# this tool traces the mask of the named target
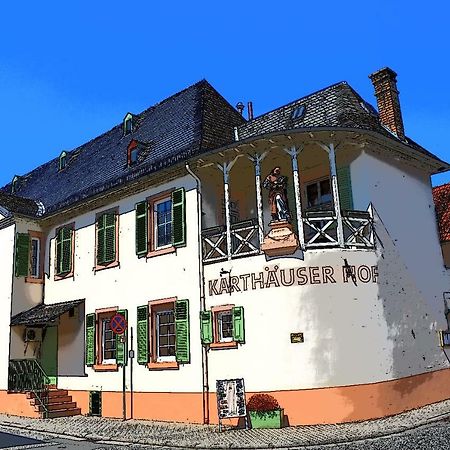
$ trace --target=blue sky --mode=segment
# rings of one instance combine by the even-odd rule
[[[341,80],[347,80],[369,103],[376,104],[368,74],[387,65],[396,70],[406,134],[443,159],[450,161],[450,144],[447,138],[450,122],[450,38],[448,32],[449,2],[437,0],[428,9],[424,2],[397,0],[370,2],[355,1],[275,2],[233,1],[221,2],[95,1],[80,0],[76,2],[5,2],[0,17],[0,122],[2,161],[0,168],[0,185],[7,184],[15,174],[22,175],[59,154],[62,150],[75,148],[119,123],[127,111],[138,112],[204,77],[234,105],[238,102],[252,100],[257,115]],[[450,182],[450,173],[433,177],[433,185]]]

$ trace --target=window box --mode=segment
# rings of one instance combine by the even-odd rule
[[[266,411],[249,411],[249,415],[252,429],[277,429],[282,428],[283,424],[284,414],[284,409],[276,409],[278,410]]]

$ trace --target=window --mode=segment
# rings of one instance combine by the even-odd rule
[[[33,237],[32,239],[31,237],[31,255],[30,253],[31,264],[30,273],[31,277],[36,278],[40,278],[40,239],[38,238]]]
[[[118,266],[118,211],[115,209],[98,214],[96,220],[96,270],[100,270],[106,268]]]
[[[60,155],[59,160],[59,171],[63,170],[66,166],[67,158],[67,154],[64,150]]]
[[[138,203],[135,207],[136,217],[136,255],[143,256],[151,257],[175,251],[175,247],[185,246],[186,242],[185,203],[185,192],[183,188],[171,191],[166,191],[155,196],[149,197],[146,201]]]
[[[156,249],[160,248],[165,247],[172,244],[172,202],[171,198],[168,198],[155,203],[154,206],[154,211],[155,235],[154,240]]]
[[[127,343],[128,337],[126,332],[122,335],[115,335],[111,329],[111,318],[117,313],[122,314],[127,319],[127,310],[120,310],[116,307],[99,309],[95,313],[87,314],[85,325],[86,329],[85,346],[85,358],[87,366],[91,366],[97,371],[117,370],[119,365],[127,365]]]
[[[110,318],[102,318],[102,333],[101,337],[102,341],[102,364],[114,364],[116,359],[116,340],[115,335],[111,329],[110,324]]]
[[[213,306],[210,311],[202,311],[200,315],[201,329],[201,338],[203,344],[209,344],[211,349],[220,348],[237,348],[238,343],[245,343],[244,315],[244,311],[243,307],[236,307],[232,305]]]
[[[178,300],[174,298],[150,301],[147,305],[141,306],[137,308],[137,321],[138,363],[147,365],[149,369],[177,369],[179,363],[190,363],[189,302],[187,299]]]
[[[17,233],[15,245],[15,277],[25,277],[25,282],[36,283],[43,283],[43,247],[41,243],[44,235],[40,232],[34,231],[30,231],[27,233]]]
[[[128,135],[128,134],[132,133],[133,129],[133,116],[131,113],[127,113],[127,114],[124,119],[123,124],[123,129],[124,135]]]
[[[135,140],[133,138],[129,144],[127,150],[127,162],[128,166],[134,165],[138,162],[139,150],[139,143]]]
[[[314,208],[321,209],[321,207],[331,207],[332,203],[332,196],[329,178],[317,181],[306,186],[307,204],[307,208]]]
[[[136,147],[130,151],[130,165],[136,163],[138,159],[138,148]]]
[[[13,194],[17,192],[18,188],[19,177],[18,176],[14,176],[12,181],[11,184],[11,193]]]
[[[73,276],[74,270],[74,237],[75,233],[74,228],[75,224],[73,223],[64,226],[57,229],[55,239],[56,243],[55,258],[55,280],[66,278]]]
[[[155,314],[155,322],[156,330],[155,334],[156,342],[155,344],[156,348],[157,362],[166,361],[175,361],[175,337],[176,339],[175,330],[175,324],[174,309],[154,313]]]

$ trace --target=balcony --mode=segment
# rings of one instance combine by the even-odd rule
[[[368,211],[342,211],[342,224],[344,240],[343,246],[339,244],[338,233],[338,221],[334,210],[309,210],[304,213],[303,225],[305,249],[332,248],[351,248],[374,249],[374,238],[373,219],[370,207]],[[230,234],[231,238],[230,259],[245,257],[260,254],[260,246],[258,230],[258,224],[256,218],[231,224]],[[227,231],[225,225],[221,225],[202,230],[203,263],[207,264],[227,260],[228,259]]]

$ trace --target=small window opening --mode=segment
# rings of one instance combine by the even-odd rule
[[[71,309],[70,307],[68,314],[70,318],[71,316],[71,318],[75,316],[75,310],[73,306]]]
[[[293,110],[291,117],[293,119],[299,119],[303,118],[306,111],[306,109],[304,105],[300,105]]]
[[[60,156],[59,159],[59,170],[63,170],[66,166],[67,160],[67,153],[64,151],[63,151]]]
[[[130,164],[133,164],[137,162],[138,158],[138,148],[136,147],[130,151]]]
[[[92,416],[101,416],[102,414],[102,404],[101,391],[90,391],[89,408],[89,414]]]
[[[17,193],[19,177],[15,175],[12,181],[11,189],[11,193],[14,194],[16,191]]]
[[[132,114],[128,113],[125,117],[124,120],[124,135],[128,135],[128,134],[132,133],[133,129],[133,118]]]

